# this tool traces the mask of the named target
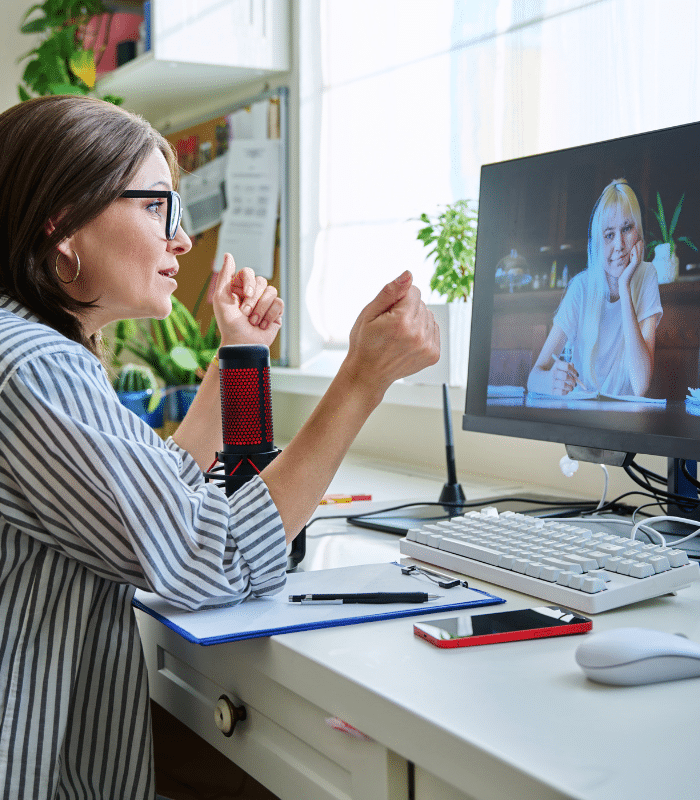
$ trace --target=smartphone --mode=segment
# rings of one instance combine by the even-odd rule
[[[414,623],[414,634],[441,648],[465,647],[486,644],[584,633],[592,629],[592,621],[569,610],[554,606],[460,616]]]

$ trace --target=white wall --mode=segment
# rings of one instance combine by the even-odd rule
[[[33,4],[28,0],[3,0],[3,24],[0,29],[0,112],[19,102],[17,88],[27,63],[17,64],[17,59],[22,56],[34,47],[37,37],[19,33],[19,29],[22,19],[27,10]]]

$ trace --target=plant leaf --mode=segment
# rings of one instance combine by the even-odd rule
[[[69,65],[72,73],[86,84],[90,89],[94,88],[96,80],[96,69],[94,57],[94,52],[91,50],[78,50],[71,55],[69,59]]]
[[[671,223],[669,229],[669,237],[672,237],[675,230],[682,207],[685,195],[683,194],[674,212]]]
[[[669,241],[664,212],[659,192],[657,192],[657,201],[658,213],[654,213],[660,225],[662,237],[664,242],[668,242]]]
[[[74,95],[83,95],[87,93],[86,90],[79,86],[68,83],[51,83],[48,87],[49,93],[53,95],[71,94]]]
[[[170,353],[172,359],[176,366],[186,371],[191,372],[196,371],[199,365],[196,354],[191,348],[180,345],[173,348]]]

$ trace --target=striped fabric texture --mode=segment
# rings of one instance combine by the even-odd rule
[[[282,523],[262,479],[254,478],[231,497],[205,481],[195,460],[171,440],[164,442],[145,423],[121,405],[100,362],[82,346],[63,337],[15,301],[0,296],[0,630],[0,796],[6,800],[59,798],[103,800],[155,798],[146,669],[131,603],[135,587],[154,592],[180,608],[192,610],[243,601],[246,597],[278,592],[285,583],[286,551]]]

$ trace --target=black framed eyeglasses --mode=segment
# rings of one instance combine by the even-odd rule
[[[182,218],[182,206],[180,194],[173,190],[128,190],[122,193],[121,197],[128,198],[163,198],[167,199],[165,233],[168,240],[173,240],[175,237]]]

